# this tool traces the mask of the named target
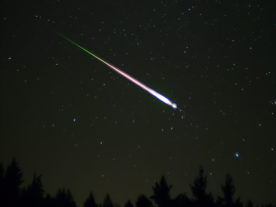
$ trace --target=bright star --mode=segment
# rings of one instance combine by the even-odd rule
[[[235,158],[239,158],[240,157],[240,153],[239,152],[235,152],[234,155]]]

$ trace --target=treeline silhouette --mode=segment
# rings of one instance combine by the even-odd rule
[[[199,173],[190,186],[193,197],[189,198],[184,194],[180,194],[173,199],[170,195],[170,191],[173,185],[168,185],[165,176],[161,177],[160,181],[155,183],[153,187],[153,195],[148,198],[148,197],[142,194],[137,199],[135,204],[128,200],[123,207],[205,207],[254,207],[253,202],[247,201],[244,205],[239,198],[234,200],[235,187],[231,176],[227,175],[224,184],[220,187],[224,196],[215,198],[211,193],[206,193],[207,179],[202,168],[200,168]],[[69,189],[59,189],[56,195],[52,196],[44,192],[44,190],[40,175],[34,175],[31,183],[26,187],[21,187],[23,181],[22,176],[22,172],[14,158],[5,170],[3,166],[0,162],[0,206],[5,207],[77,207],[77,206]],[[92,191],[82,206],[85,207],[118,207],[118,205],[114,205],[109,194],[105,196],[103,203],[97,203],[94,198]],[[266,204],[259,207],[273,207],[274,205],[270,204]]]

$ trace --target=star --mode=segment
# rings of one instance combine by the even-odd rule
[[[234,155],[234,156],[237,160],[240,156],[240,153],[239,152],[235,152]]]

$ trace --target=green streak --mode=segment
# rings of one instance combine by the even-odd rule
[[[67,37],[60,33],[57,33],[58,35],[62,37],[62,38],[66,40],[72,44],[76,46],[90,55],[102,62],[105,63],[105,61],[88,50],[83,47],[77,43],[73,41]]]

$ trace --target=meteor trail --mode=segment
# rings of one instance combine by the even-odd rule
[[[133,77],[124,72],[118,68],[110,64],[94,54],[80,45],[63,35],[59,33],[58,33],[60,36],[72,44],[76,46],[82,50],[95,58],[106,65],[113,70],[129,80],[149,93],[164,103],[170,106],[175,109],[177,109],[177,104],[172,102],[172,101],[167,98],[154,90],[150,88],[144,84]]]

